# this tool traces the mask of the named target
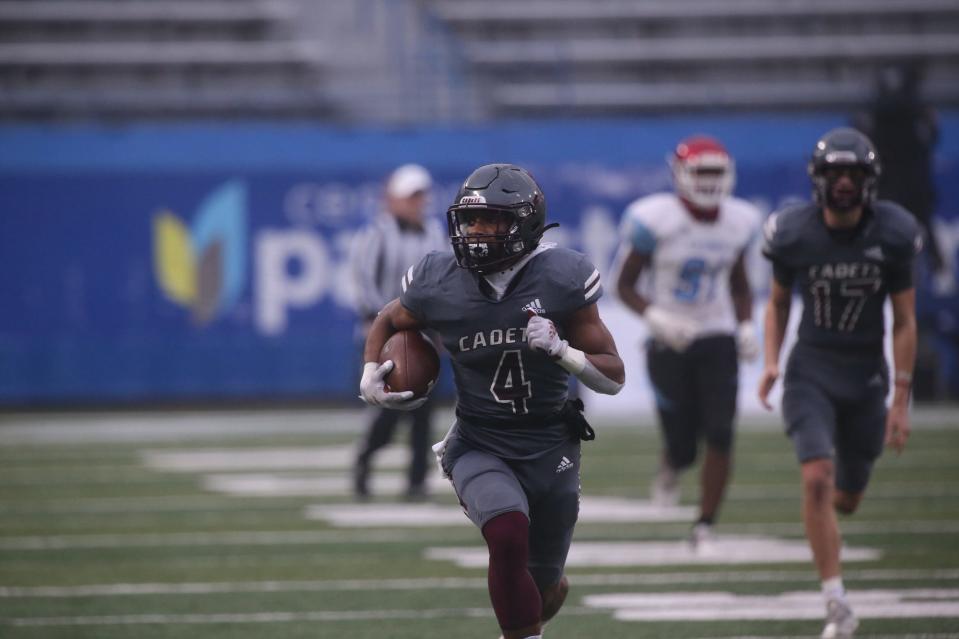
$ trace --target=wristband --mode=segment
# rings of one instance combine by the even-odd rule
[[[894,385],[898,387],[903,387],[907,388],[911,387],[913,376],[911,372],[899,370],[900,371],[896,371],[894,378]]]

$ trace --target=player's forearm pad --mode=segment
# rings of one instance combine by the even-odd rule
[[[611,395],[617,394],[622,388],[623,384],[616,382],[605,375],[594,366],[586,357],[584,352],[568,345],[558,363],[563,368],[577,377],[587,387],[599,393]]]

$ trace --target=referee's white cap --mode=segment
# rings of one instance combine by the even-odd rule
[[[386,188],[388,195],[397,198],[407,198],[419,192],[428,191],[432,185],[432,180],[430,174],[423,166],[416,164],[406,164],[395,169],[388,180]]]

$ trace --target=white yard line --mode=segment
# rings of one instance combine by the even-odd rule
[[[347,591],[373,592],[377,591],[464,590],[487,589],[486,577],[453,577],[447,578],[364,579],[336,580],[286,581],[197,582],[193,583],[124,583],[67,586],[0,587],[0,598],[51,598],[136,596],[143,595],[183,595],[284,592]],[[813,582],[807,569],[800,570],[679,572],[652,574],[569,574],[570,581],[577,586],[643,586],[697,584],[780,583]],[[876,581],[959,581],[959,569],[945,570],[883,569],[851,569],[843,572],[848,583]]]
[[[607,614],[620,621],[645,621],[786,620],[821,619],[823,614],[821,594],[814,591],[790,592],[773,595],[739,595],[731,593],[694,591],[662,593],[618,593],[587,595],[583,599],[586,605],[564,607],[563,615]],[[6,624],[21,627],[56,626],[108,626],[112,625],[253,623],[334,622],[381,620],[415,620],[445,618],[481,618],[491,615],[489,608],[441,608],[420,610],[332,610],[328,611],[197,614],[164,614],[38,617],[24,617],[5,619]],[[857,590],[850,593],[851,601],[861,619],[902,618],[959,618],[959,589],[939,590],[926,588],[913,590]]]
[[[342,472],[337,474],[301,473],[280,474],[272,473],[238,473],[203,475],[202,484],[205,490],[241,497],[331,497],[352,495],[353,489],[353,479]],[[404,494],[407,488],[408,479],[405,473],[376,472],[370,478],[370,490],[372,494],[380,496],[395,496]],[[452,486],[449,481],[441,477],[438,472],[429,473],[426,479],[429,494],[453,494]]]
[[[88,415],[80,414],[6,416],[0,424],[0,445],[47,445],[194,441],[224,439],[245,439],[276,435],[320,435],[340,433],[361,433],[366,421],[363,410],[319,410],[315,411],[234,411],[221,411],[205,413],[154,412]]]
[[[408,527],[417,528],[441,526],[461,527],[471,525],[459,506],[425,503],[417,504],[322,504],[308,506],[304,513],[307,519],[324,521],[335,527]],[[689,522],[695,517],[695,510],[688,506],[661,507],[644,500],[636,500],[614,497],[584,495],[580,501],[579,522],[626,523],[653,522]]]
[[[7,619],[6,623],[15,626],[91,626],[169,624],[238,624],[263,623],[320,622],[386,620],[414,620],[444,618],[483,617],[492,615],[492,610],[480,608],[455,608],[451,609],[412,610],[362,610],[295,612],[230,613],[220,614],[160,614],[104,616],[42,617],[15,618]],[[579,614],[606,614],[595,610],[582,610]]]
[[[885,499],[909,499],[926,498],[959,497],[959,484],[936,482],[911,482],[898,484],[876,481],[868,488],[866,500]],[[729,488],[726,499],[734,501],[777,500],[787,497],[798,498],[801,493],[801,487],[798,482],[787,484],[743,485],[734,485]]]
[[[0,445],[52,445],[102,443],[162,442],[245,439],[275,435],[295,435],[360,434],[366,425],[367,414],[363,408],[291,410],[230,410],[203,412],[178,412],[142,411],[95,413],[6,414],[0,421]],[[954,430],[959,410],[954,406],[941,407],[916,407],[912,413],[913,430]],[[642,429],[643,434],[655,434],[655,416],[643,414],[638,420],[616,419],[602,421],[601,429],[617,431]],[[782,432],[778,415],[741,416],[737,427],[744,432]],[[452,422],[452,409],[445,406],[436,411],[436,424],[447,424]]]
[[[954,633],[934,633],[912,634],[864,634],[860,632],[858,635],[861,639],[956,639],[957,635]],[[790,636],[776,635],[751,635],[747,636],[738,636],[734,639],[810,639],[810,635],[794,635]],[[727,635],[717,637],[701,637],[697,639],[732,639]]]
[[[144,450],[139,452],[145,465],[152,470],[170,472],[201,473],[259,470],[324,469],[348,469],[352,467],[357,448],[352,445],[335,446],[283,447],[227,448],[198,448],[170,450]],[[393,444],[377,452],[376,468],[398,468],[408,463],[409,455],[408,447]]]
[[[638,593],[634,592],[595,594],[583,596],[583,604],[610,610],[614,618],[621,621],[675,621],[679,622],[702,621],[822,619],[824,613],[822,595],[814,591],[787,592],[771,595],[748,595],[717,591],[709,592],[689,591],[676,592]],[[948,618],[959,617],[959,589],[925,589],[894,590],[851,590],[847,595],[859,619]]]
[[[74,549],[203,546],[246,546],[403,543],[439,543],[451,539],[448,528],[429,531],[414,529],[399,530],[385,528],[360,530],[276,531],[196,533],[175,533],[87,534],[44,536],[0,537],[0,551],[42,551],[54,549]],[[959,521],[931,521],[897,522],[873,521],[869,522],[842,523],[843,536],[898,534],[922,535],[953,535],[959,533]],[[720,527],[720,534],[732,533],[778,535],[802,538],[801,524],[796,522],[759,524],[733,524]],[[683,538],[688,532],[688,524],[667,524],[655,523],[655,530],[637,530],[633,540]],[[585,524],[581,522],[576,543],[594,540],[589,535]],[[469,530],[467,521],[462,530]]]
[[[812,554],[805,540],[787,540],[769,537],[751,536],[747,537],[723,536],[711,542],[709,551],[697,551],[685,540],[658,542],[619,541],[615,542],[576,542],[572,544],[566,562],[567,568],[650,566],[742,565],[800,563],[806,564],[812,561]],[[426,559],[451,562],[462,568],[482,568],[488,564],[488,553],[486,548],[478,546],[450,547],[427,547],[423,553]],[[841,552],[843,563],[880,560],[881,554],[877,549],[844,545]]]
[[[956,639],[956,633],[927,633],[917,634],[913,633],[905,634],[864,634],[860,632],[856,635],[861,639]],[[794,635],[790,636],[776,635],[751,635],[747,636],[737,636],[734,639],[810,639],[810,635]],[[697,639],[733,639],[727,635],[717,637],[701,637]]]
[[[410,535],[400,538],[395,531],[384,530],[380,531],[364,531],[359,542],[355,532],[343,531],[278,531],[199,533],[167,533],[80,535],[39,537],[19,537],[0,539],[0,550],[37,550],[114,548],[204,546],[270,546],[355,543],[388,543],[392,541],[415,541],[423,535]]]
[[[192,493],[187,495],[174,495],[131,497],[79,497],[72,499],[61,499],[39,502],[35,501],[22,505],[0,504],[0,513],[49,515],[53,514],[72,515],[121,514],[131,515],[170,512],[222,512],[285,510],[290,508],[288,502],[261,500],[253,504],[244,503],[227,496]]]

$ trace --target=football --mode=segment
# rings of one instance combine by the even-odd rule
[[[417,398],[422,397],[429,393],[439,374],[440,362],[438,353],[432,342],[420,332],[415,330],[402,330],[392,335],[380,351],[379,363],[393,359],[394,367],[385,379],[388,391],[395,392],[412,391]]]

